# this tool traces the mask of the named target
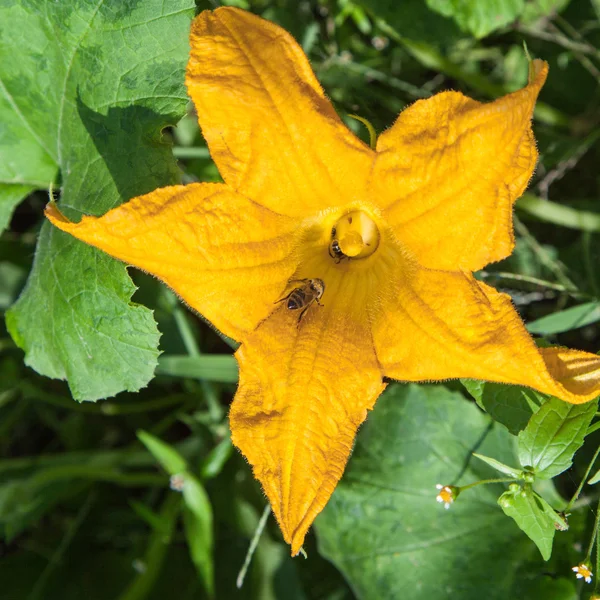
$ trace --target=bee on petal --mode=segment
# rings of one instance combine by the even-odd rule
[[[291,280],[290,283],[300,283],[301,285],[293,289],[289,294],[276,302],[282,302],[287,300],[286,306],[288,310],[294,311],[299,310],[301,311],[298,318],[298,326],[304,315],[311,305],[316,302],[318,305],[322,306],[319,300],[323,296],[325,289],[325,285],[322,279],[311,279]]]

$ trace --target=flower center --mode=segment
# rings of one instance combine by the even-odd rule
[[[362,211],[357,210],[347,214],[337,221],[332,230],[332,239],[330,249],[330,254],[335,258],[344,258],[361,259],[369,256],[378,248],[380,237],[380,233],[375,223],[369,215]]]

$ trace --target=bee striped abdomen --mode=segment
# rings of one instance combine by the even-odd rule
[[[306,297],[305,293],[301,290],[297,289],[289,296],[287,304],[287,309],[292,310],[296,310],[302,308],[306,305]]]

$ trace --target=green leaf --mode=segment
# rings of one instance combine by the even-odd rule
[[[138,438],[161,465],[171,476],[181,474],[187,470],[187,464],[184,458],[173,447],[149,433],[140,429],[137,433]]]
[[[530,466],[534,471],[536,476],[545,479],[549,479],[563,472],[571,466],[574,454],[581,446],[590,423],[596,412],[598,403],[594,401],[579,405],[570,404],[556,398],[550,398],[531,418],[526,428],[518,434],[518,454],[520,463],[523,467]]]
[[[477,453],[473,453],[473,456],[485,462],[498,471],[513,478],[518,479],[522,477],[522,471],[509,466],[494,459]]]
[[[582,231],[596,232],[600,231],[600,215],[590,210],[582,210],[538,197],[530,193],[525,193],[516,204],[516,208],[524,211],[542,221],[555,224],[564,227]]]
[[[209,498],[200,482],[192,475],[188,473],[185,476],[185,482],[183,488],[183,495],[186,507],[184,511],[184,521],[186,536],[192,559],[210,595],[214,594],[214,569],[212,557],[213,545],[213,514]]]
[[[29,185],[24,185],[6,184],[0,182],[0,233],[5,230],[9,224],[14,210],[17,205],[35,189],[35,186]]]
[[[161,130],[174,123],[185,113],[184,71],[188,53],[188,33],[194,7],[193,0],[126,2],[118,0],[83,0],[75,5],[71,2],[46,3],[42,12],[35,2],[10,3],[0,9],[0,37],[4,54],[12,58],[0,63],[5,108],[10,106],[20,127],[10,127],[11,136],[23,134],[18,142],[25,151],[9,169],[24,174],[30,157],[48,168],[35,171],[40,182],[18,181],[24,185],[47,185],[61,169],[61,208],[70,219],[79,220],[82,214],[100,215],[129,198],[178,181],[179,173],[169,145],[163,142]],[[79,400],[94,400],[143,387],[152,378],[157,360],[158,333],[150,310],[129,302],[135,289],[123,265],[45,223],[40,235],[34,263],[26,288],[8,316],[8,328],[16,343],[25,350],[27,364],[45,376],[68,380],[73,396]]]
[[[411,40],[422,41],[436,46],[450,44],[461,37],[461,33],[456,25],[450,20],[444,18],[431,11],[422,0],[404,0],[400,3],[396,0],[358,0],[355,4],[360,4],[374,15],[386,21],[398,34]]]
[[[547,515],[551,518],[556,530],[567,531],[569,527],[567,520],[558,513],[540,494],[533,491],[536,500],[538,504]]]
[[[123,390],[136,391],[152,378],[158,355],[157,346],[160,337],[149,309],[129,303],[129,299],[136,289],[127,275],[113,259],[73,239],[69,239],[61,232],[51,231],[48,223],[43,229],[37,247],[36,259],[26,287],[15,305],[8,311],[6,320],[9,331],[17,345],[26,351],[25,363],[43,375],[62,379],[67,378],[72,395],[76,400],[96,400],[114,395]],[[61,246],[64,250],[55,261],[52,257]],[[80,274],[73,261],[78,261],[85,270]],[[68,268],[69,277],[59,269]],[[93,280],[102,281],[102,286],[97,285]],[[62,241],[54,243],[57,235]]]
[[[156,373],[165,375],[211,381],[234,383],[238,381],[238,367],[235,358],[231,355],[210,355],[188,356],[184,355],[178,356],[167,355],[160,357]]]
[[[26,188],[30,191],[37,188],[48,188],[54,181],[58,172],[58,165],[55,149],[51,147],[48,129],[54,125],[44,112],[45,99],[56,96],[55,81],[49,76],[48,66],[54,56],[51,48],[46,47],[44,37],[35,33],[33,27],[22,28],[18,26],[26,18],[24,9],[15,3],[11,7],[5,4],[0,10],[0,55],[3,59],[0,63],[0,171],[1,223],[18,202],[24,198],[26,193],[16,193],[16,188]],[[54,67],[64,72],[64,63]],[[35,77],[35,88],[31,80]],[[7,194],[13,199],[7,201]],[[7,193],[7,188],[15,188]],[[41,22],[42,16],[35,20]]]
[[[181,508],[181,499],[178,493],[169,493],[166,497],[160,509],[159,518],[162,524],[161,528],[152,530],[147,542],[147,546],[142,561],[144,568],[140,570],[124,591],[118,596],[118,600],[139,600],[150,597],[151,592],[156,586],[168,549],[172,542]]]
[[[136,514],[149,525],[153,529],[159,531],[165,531],[166,527],[160,515],[155,512],[143,503],[136,500],[129,500],[129,504]]]
[[[4,262],[0,260],[0,280],[2,284],[0,287],[0,310],[6,310],[14,301],[21,289],[23,285],[27,275],[26,271],[20,267],[8,262]]]
[[[233,446],[230,437],[228,436],[217,444],[209,453],[203,461],[200,468],[201,475],[204,480],[216,477],[222,470],[224,466],[233,453]]]
[[[489,428],[489,418],[459,394],[440,386],[391,385],[361,428],[353,454],[344,476],[316,524],[320,551],[340,568],[360,598],[427,600],[454,597],[464,600],[498,600],[520,596],[512,594],[512,584],[517,570],[530,553],[531,544],[499,510],[495,501],[505,487],[499,485],[479,486],[463,492],[447,512],[435,500],[437,483],[460,485],[495,475],[488,466],[470,459],[475,448],[506,463],[515,462],[510,435],[504,428]],[[535,578],[545,568],[540,560],[539,566],[528,564],[528,577]]]
[[[588,484],[591,485],[593,485],[599,482],[600,480],[600,469],[588,480]]]
[[[520,15],[524,8],[524,0],[487,0],[483,2],[476,2],[472,0],[427,0],[427,5],[433,10],[444,16],[453,18],[462,30],[475,36],[481,38],[511,23]]]
[[[596,322],[600,320],[600,302],[589,302],[564,310],[549,315],[536,320],[527,325],[528,331],[535,334],[546,335],[560,333],[585,326]]]
[[[544,560],[548,560],[551,556],[553,539],[556,531],[554,520],[543,507],[538,504],[539,499],[527,484],[524,488],[517,484],[511,484],[510,489],[498,499],[498,503],[506,515],[510,516],[537,546]]]
[[[527,24],[532,23],[544,17],[551,17],[558,14],[566,8],[570,2],[570,0],[537,0],[534,2],[530,2],[526,3],[525,7],[520,17],[520,22]]]
[[[556,488],[554,480],[542,479],[535,479],[532,485],[534,492],[545,499],[551,506],[553,510],[560,511],[564,511],[568,504],[568,500],[563,497]]]
[[[493,419],[506,427],[513,435],[517,435],[527,424],[533,413],[537,411],[544,399],[543,395],[533,390],[518,386],[464,379],[460,381],[474,398],[479,406],[489,414]]]
[[[87,484],[82,482],[48,481],[43,477],[45,471],[41,470],[29,477],[19,479],[5,480],[0,488],[0,537],[9,542],[28,528],[32,527],[41,517],[55,508],[56,504],[80,492]]]

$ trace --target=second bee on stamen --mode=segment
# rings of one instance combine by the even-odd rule
[[[339,242],[336,238],[336,229],[334,226],[331,232],[331,241],[329,247],[329,254],[334,260],[336,264],[340,263],[343,258],[349,259],[349,257],[343,253],[340,247]]]

